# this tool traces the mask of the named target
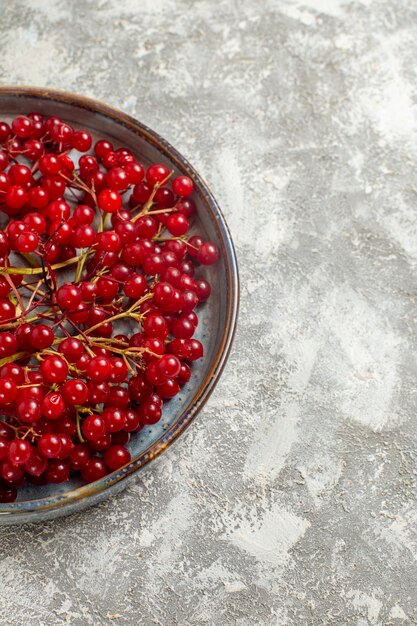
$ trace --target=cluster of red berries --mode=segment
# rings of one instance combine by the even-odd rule
[[[88,131],[76,130],[57,117],[32,113],[14,118],[10,125],[0,121],[0,209],[6,216],[4,229],[0,231],[0,502],[12,502],[26,480],[39,484],[64,482],[75,472],[89,483],[131,462],[128,446],[130,435],[161,419],[163,401],[174,397],[191,377],[190,362],[203,357],[203,345],[193,337],[198,323],[196,307],[210,297],[211,287],[206,279],[195,276],[196,266],[213,264],[220,258],[217,246],[197,235],[187,235],[195,212],[192,180],[187,176],[177,176],[170,182],[172,173],[162,164],[152,164],[145,170],[129,151],[101,138],[94,143]]]

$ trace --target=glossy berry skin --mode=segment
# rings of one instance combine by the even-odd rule
[[[56,392],[51,392],[44,397],[42,403],[42,412],[45,417],[50,420],[56,420],[61,417],[65,410],[65,403],[63,399],[62,395]]]
[[[71,469],[76,470],[80,470],[84,468],[90,458],[90,454],[88,445],[84,444],[78,444],[72,449],[69,460]]]
[[[90,134],[86,131],[77,131],[73,134],[72,143],[73,147],[77,150],[81,152],[87,152],[91,148],[92,142],[92,138]]]
[[[46,472],[46,477],[48,482],[53,483],[59,483],[66,482],[69,478],[70,469],[69,464],[63,461],[59,460],[52,460],[48,465]]]
[[[25,440],[19,439],[15,439],[9,443],[7,456],[10,462],[16,465],[20,465],[24,464],[30,459],[31,453],[32,448],[29,442]]]
[[[214,243],[206,242],[201,245],[198,252],[197,258],[200,263],[204,265],[211,265],[215,263],[219,260],[220,254],[218,247]]]
[[[118,432],[124,428],[125,422],[125,415],[124,411],[118,408],[114,407],[109,407],[104,410],[101,416],[105,423],[105,427],[107,432],[112,433]]]
[[[169,231],[173,236],[178,237],[185,235],[187,232],[189,227],[189,223],[187,217],[181,213],[177,213],[169,216],[167,220],[167,227]]]
[[[162,339],[166,339],[168,335],[168,328],[165,319],[162,315],[156,313],[152,313],[147,316],[144,322],[144,329],[146,334],[150,337],[156,337]]]
[[[161,164],[150,165],[146,171],[146,179],[149,185],[153,186],[166,180],[169,175],[169,171],[167,167]]]
[[[13,121],[11,127],[13,132],[17,137],[22,138],[26,138],[31,135],[32,127],[32,120],[25,116],[17,116]]]
[[[116,190],[112,189],[105,189],[100,192],[98,199],[98,204],[101,209],[105,212],[111,213],[115,213],[121,208],[122,204],[122,198]]]
[[[61,390],[62,396],[65,402],[70,405],[83,405],[87,401],[89,393],[87,385],[80,379],[73,378],[68,380],[62,385]]]
[[[105,463],[109,469],[113,471],[122,467],[130,462],[131,456],[128,450],[124,446],[120,445],[114,445],[107,449],[104,455],[104,459]]]
[[[94,457],[89,459],[85,466],[82,470],[82,476],[85,481],[89,483],[100,479],[104,477],[107,473],[107,468],[105,463],[101,458]]]
[[[8,378],[0,378],[0,405],[7,405],[12,403],[16,399],[17,393],[17,388],[16,384],[12,379]]]
[[[11,332],[4,332],[0,333],[0,359],[11,355],[18,351],[18,342],[15,336]]]
[[[55,337],[52,329],[44,324],[39,324],[33,328],[30,337],[30,341],[33,347],[39,350],[42,350],[52,345]]]
[[[85,438],[90,441],[95,441],[99,439],[105,435],[106,430],[105,421],[100,417],[96,415],[89,415],[83,423],[82,427],[82,431]]]
[[[24,468],[25,472],[31,476],[39,477],[45,471],[48,466],[48,462],[46,458],[41,455],[34,449],[32,449],[29,459],[24,463]]]
[[[68,366],[65,361],[61,358],[57,356],[48,356],[41,362],[40,370],[45,380],[51,383],[60,383],[64,381],[67,377],[68,373]]]
[[[98,382],[106,381],[110,376],[112,370],[112,366],[110,361],[105,357],[99,356],[91,358],[87,366],[86,373],[88,377],[91,380]]]
[[[20,421],[26,424],[34,424],[41,418],[42,410],[39,400],[30,397],[26,397],[19,400],[16,404],[16,414]]]
[[[65,358],[69,363],[76,363],[81,356],[84,352],[84,348],[82,342],[77,339],[72,337],[68,337],[63,340],[59,345],[59,352],[61,352]]]
[[[71,310],[75,309],[77,305],[81,303],[82,295],[81,290],[76,286],[71,284],[67,284],[60,287],[57,292],[56,297],[58,305],[64,310]]]
[[[158,362],[157,366],[160,373],[166,378],[173,378],[177,377],[180,372],[181,366],[179,359],[175,355],[171,355],[167,354],[162,356]]]
[[[124,286],[123,289],[126,296],[133,299],[136,299],[143,295],[147,288],[147,284],[146,280],[144,276],[140,274],[135,274],[134,276],[130,277]]]
[[[45,458],[58,458],[61,451],[62,445],[59,435],[49,433],[41,436],[38,442],[38,449]]]
[[[6,300],[0,299],[0,321],[4,322],[13,319],[16,313],[16,310],[13,304],[8,300]]]
[[[174,193],[179,196],[183,197],[187,197],[191,195],[194,189],[194,185],[192,179],[187,176],[179,176],[174,178],[172,182],[172,188]]]

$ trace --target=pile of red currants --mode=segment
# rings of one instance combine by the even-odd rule
[[[88,131],[75,129],[57,117],[31,113],[14,118],[10,125],[0,121],[0,209],[4,217],[0,238],[0,502],[13,502],[26,480],[39,484],[65,482],[74,472],[90,483],[131,462],[128,446],[130,435],[161,420],[163,402],[174,397],[191,377],[190,362],[203,357],[203,345],[193,337],[198,323],[196,307],[210,297],[210,282],[194,274],[197,266],[214,264],[220,256],[216,245],[188,232],[196,210],[192,197],[193,181],[187,176],[173,176],[164,164],[153,164],[145,169],[128,150],[100,138],[94,143]]]

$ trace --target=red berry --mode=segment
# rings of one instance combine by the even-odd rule
[[[72,143],[73,147],[77,150],[81,152],[86,152],[91,148],[92,142],[92,138],[90,134],[86,131],[79,130],[81,131],[77,131],[73,134]]]
[[[113,471],[118,469],[129,463],[131,459],[131,456],[129,452],[124,446],[120,445],[113,445],[105,452],[104,456],[104,460],[108,468]]]
[[[43,399],[42,404],[42,412],[45,417],[50,420],[55,420],[61,417],[65,410],[65,404],[61,394],[54,392],[47,394]]]
[[[119,210],[122,205],[122,198],[118,192],[112,189],[104,189],[99,193],[98,198],[98,205],[103,211],[111,213],[115,213]]]
[[[31,135],[32,127],[32,121],[30,118],[23,116],[17,116],[12,122],[11,128],[15,135],[16,135],[20,138],[26,138]]]
[[[124,411],[119,408],[115,407],[109,407],[104,410],[101,416],[105,423],[105,427],[107,431],[111,433],[120,431],[124,428],[125,424],[125,415]]]
[[[87,385],[80,379],[73,378],[68,380],[62,385],[61,390],[62,395],[66,403],[72,405],[83,405],[87,401],[89,393]]]
[[[18,351],[19,345],[18,347],[18,342],[16,338],[12,333],[8,332],[0,332],[0,358],[8,357],[14,354]]]
[[[177,214],[170,215],[167,220],[167,227],[169,231],[172,235],[177,237],[185,235],[189,227],[189,225],[187,217],[181,213],[175,213]]]
[[[23,465],[30,459],[32,447],[28,441],[20,439],[15,439],[9,443],[8,450],[8,457],[9,461],[15,465]]]
[[[91,358],[87,366],[86,373],[91,380],[99,382],[107,380],[110,376],[112,369],[111,361],[107,358],[102,356],[97,356],[92,358]]]
[[[42,410],[40,401],[30,397],[26,397],[21,399],[17,401],[16,406],[16,415],[22,422],[30,424],[35,423],[41,418]]]
[[[47,433],[46,435],[42,435],[38,441],[38,447],[39,451],[42,455],[48,459],[57,459],[61,451],[62,445],[61,438],[53,433]]]
[[[213,264],[217,262],[220,256],[219,250],[217,246],[213,243],[209,242],[204,242],[201,246],[198,251],[197,258],[200,263],[204,265],[209,265]]]
[[[41,363],[40,370],[45,380],[51,383],[60,383],[64,381],[67,377],[68,373],[68,366],[65,361],[61,358],[57,356],[47,356]]]
[[[149,185],[153,186],[157,183],[160,183],[168,178],[169,174],[169,171],[167,167],[161,164],[150,165],[146,171],[146,179]]]
[[[72,284],[65,284],[60,287],[57,292],[56,297],[58,305],[64,310],[68,310],[75,309],[77,305],[81,303],[82,298],[82,294],[80,288]]]
[[[84,348],[82,342],[77,339],[72,337],[68,337],[62,341],[59,345],[59,352],[61,352],[69,363],[74,363],[81,357],[84,352]]]
[[[104,477],[107,473],[107,469],[105,463],[101,458],[94,457],[88,460],[88,461],[82,470],[82,476],[85,481],[90,483],[100,479]]]
[[[30,337],[30,341],[33,347],[39,350],[42,350],[52,345],[55,337],[52,329],[44,324],[39,324],[33,328]]]
[[[17,390],[16,383],[12,380],[8,378],[0,378],[0,404],[3,405],[11,404],[16,398],[17,394]]]
[[[175,194],[179,196],[186,197],[192,194],[194,186],[192,179],[187,176],[179,176],[174,178],[172,182],[172,188]]]

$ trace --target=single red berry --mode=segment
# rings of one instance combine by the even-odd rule
[[[198,298],[200,302],[204,302],[205,301],[210,297],[211,291],[211,286],[209,282],[203,279],[196,279],[195,282],[196,287],[195,288],[196,293]]]
[[[90,458],[90,454],[89,450],[88,445],[84,444],[75,445],[71,452],[70,457],[70,466],[73,470],[77,470],[77,471],[81,470],[85,467],[87,463]]]
[[[91,380],[99,382],[104,381],[109,379],[112,369],[111,361],[107,358],[102,356],[97,356],[92,358],[91,358],[87,366],[86,371],[87,376]]]
[[[113,471],[118,469],[128,464],[131,460],[131,456],[128,450],[124,446],[120,445],[113,445],[105,452],[104,456],[104,460],[108,468]]]
[[[175,213],[177,214],[170,215],[167,220],[167,227],[169,231],[173,236],[177,237],[185,235],[187,232],[189,227],[189,223],[187,217],[180,213]]]
[[[161,358],[157,363],[158,370],[161,372],[164,377],[169,378],[175,378],[180,374],[181,364],[178,358],[174,355],[165,354]]]
[[[0,142],[3,142],[10,134],[10,126],[5,122],[0,122]]]
[[[40,401],[35,399],[32,397],[26,397],[17,401],[16,406],[16,415],[22,422],[31,424],[36,422],[40,419],[42,414],[42,410]]]
[[[48,394],[43,398],[42,405],[42,412],[45,417],[50,420],[56,420],[60,418],[63,414],[65,410],[65,404],[61,394],[54,392]]]
[[[61,341],[59,345],[59,352],[63,354],[66,359],[70,363],[74,363],[81,357],[84,352],[84,348],[81,341],[73,337],[69,337]]]
[[[101,459],[96,457],[92,457],[86,464],[82,470],[82,476],[85,481],[89,483],[98,480],[102,478],[107,474],[107,470],[105,462]]]
[[[168,178],[169,174],[169,171],[167,167],[161,164],[154,164],[147,168],[146,173],[146,179],[149,185],[153,186],[157,183],[160,183]]]
[[[177,378],[177,382],[181,385],[185,384],[190,380],[191,376],[191,370],[189,366],[185,363],[181,363],[180,373],[179,374]]]
[[[64,310],[68,310],[75,309],[77,305],[81,303],[82,298],[82,294],[80,288],[73,284],[69,283],[60,287],[57,292],[56,297],[58,305]]]
[[[23,207],[26,203],[28,199],[28,195],[26,191],[22,186],[17,185],[13,185],[8,188],[4,201],[9,210],[9,214],[13,210],[13,214]]]
[[[60,383],[64,381],[67,377],[68,373],[68,366],[66,362],[60,357],[51,355],[46,357],[41,363],[40,367],[40,371],[47,382],[52,383]]]
[[[172,378],[169,378],[161,384],[157,386],[157,392],[161,398],[166,399],[170,399],[179,393],[180,387],[177,381]]]
[[[44,234],[46,231],[46,221],[44,217],[40,214],[36,212],[30,212],[24,216],[22,221],[26,225],[28,229],[33,231],[40,235]],[[38,191],[41,191],[41,188],[34,188]]]
[[[4,299],[0,299],[0,321],[7,321],[13,319],[15,316],[16,311],[15,310],[15,306],[8,300]]]
[[[30,341],[32,345],[35,349],[42,350],[52,345],[55,337],[52,329],[44,324],[39,324],[33,328],[30,337]]]
[[[61,164],[58,156],[51,154],[44,154],[39,160],[38,166],[41,173],[45,176],[55,175],[59,173],[61,169]]]
[[[89,393],[87,386],[82,380],[74,378],[68,380],[62,385],[61,390],[62,395],[66,403],[72,405],[82,405],[87,401]]]
[[[127,175],[129,185],[133,185],[137,184],[143,180],[144,176],[144,170],[141,164],[134,162],[130,162],[124,165],[124,169]]]
[[[139,274],[134,274],[136,275],[131,276],[124,286],[123,289],[126,296],[130,298],[136,299],[143,295],[147,288],[147,282],[144,276]]]
[[[175,194],[182,197],[187,197],[192,194],[194,189],[194,185],[192,179],[187,176],[179,176],[174,178],[172,182],[172,188]]]
[[[142,204],[146,203],[149,199],[151,195],[152,191],[152,187],[143,181],[135,185],[133,189],[131,199],[133,204],[131,205],[133,206],[136,204]]]
[[[47,482],[54,483],[59,483],[66,482],[69,478],[70,469],[69,464],[59,459],[55,459],[49,462],[48,467],[46,471],[46,476]]]
[[[124,411],[117,407],[109,407],[104,410],[101,416],[105,423],[105,427],[107,431],[111,433],[120,431],[124,428],[125,424],[125,415]]]
[[[98,140],[95,144],[94,148],[94,152],[96,156],[100,159],[101,159],[108,154],[108,153],[113,152],[113,146],[110,141],[104,140]]]
[[[155,337],[159,338],[164,339],[168,336],[168,329],[167,324],[163,316],[156,313],[152,313],[147,316],[144,322],[144,330],[147,336],[151,337]]]
[[[132,409],[125,409],[125,422],[124,431],[127,433],[135,432],[139,430],[141,425],[140,424],[140,419],[138,413]],[[113,437],[111,442],[114,442]]]
[[[110,189],[114,190],[119,191],[123,190],[127,188],[129,184],[129,180],[128,175],[124,168],[118,167],[113,167],[107,172],[106,177],[106,181]]]
[[[73,215],[73,219],[76,224],[85,225],[91,225],[94,219],[95,213],[93,209],[87,205],[79,204],[75,209]]]
[[[12,122],[11,128],[15,135],[16,135],[20,138],[26,138],[31,135],[32,127],[32,120],[25,116],[17,116]]]
[[[104,189],[99,193],[97,201],[100,208],[102,210],[109,213],[114,213],[118,211],[122,205],[122,198],[119,193],[115,190],[111,189]]]
[[[16,338],[12,333],[8,332],[0,332],[0,358],[11,356],[17,352],[19,347],[18,342]]]
[[[8,448],[8,458],[10,462],[16,465],[23,465],[30,459],[32,447],[28,441],[20,439],[15,439],[9,443]]]
[[[209,242],[205,242],[200,247],[197,255],[197,259],[201,264],[206,265],[210,265],[216,263],[220,257],[220,253],[218,247],[213,243]]]
[[[32,476],[38,477],[43,474],[48,466],[48,462],[46,458],[41,455],[38,451],[32,448],[30,457],[29,458],[24,465],[24,469],[26,473]]]
[[[19,485],[24,475],[24,470],[22,466],[18,466],[5,459],[0,465],[0,478],[2,477],[6,482],[12,485]]]
[[[92,143],[92,139],[91,134],[86,131],[81,130],[74,132],[72,139],[72,144],[74,148],[80,152],[87,152],[91,147]]]

